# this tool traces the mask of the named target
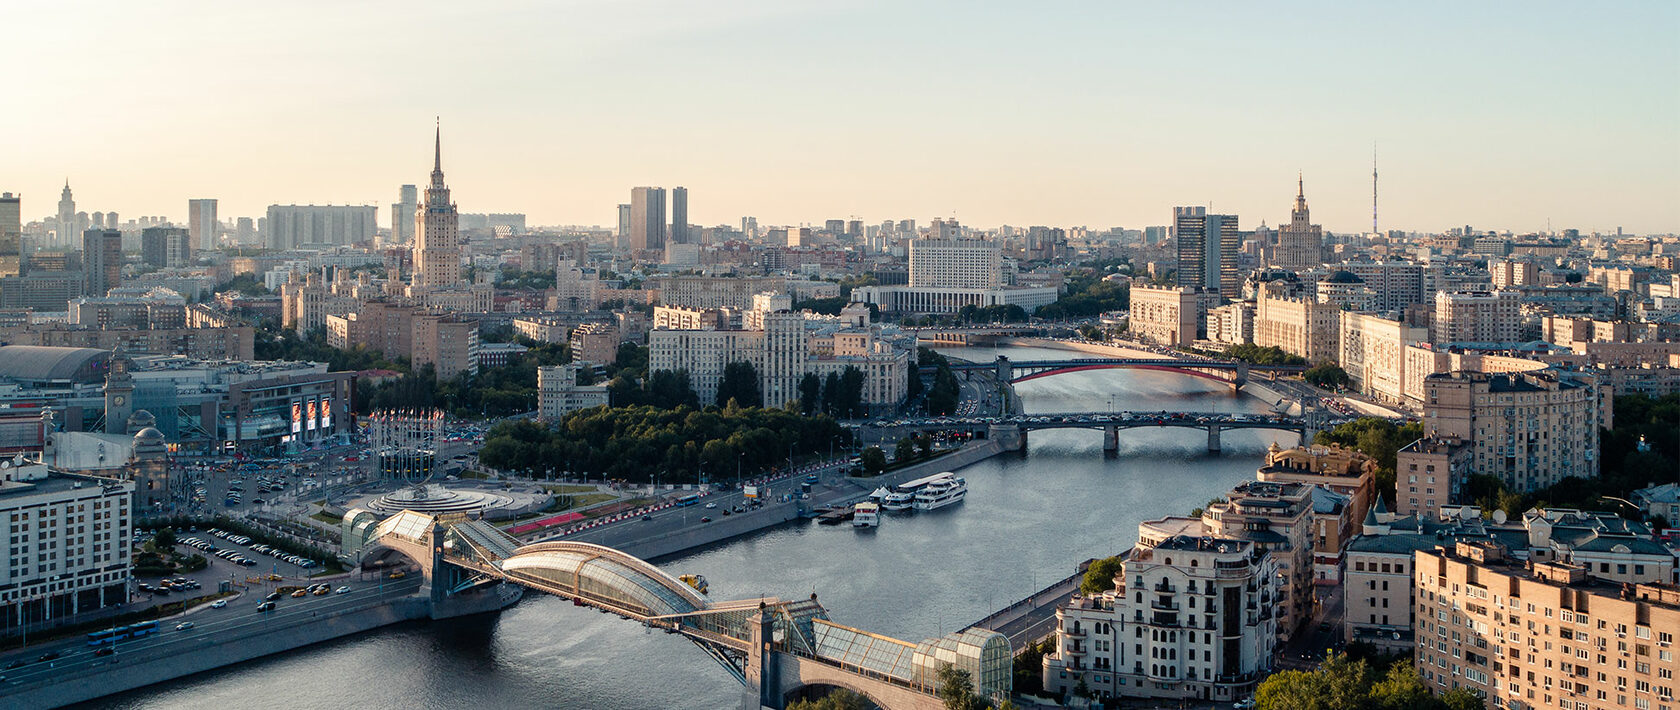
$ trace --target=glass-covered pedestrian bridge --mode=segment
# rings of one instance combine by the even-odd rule
[[[498,565],[505,576],[515,581],[588,601],[598,602],[643,618],[686,614],[710,608],[711,602],[705,595],[660,569],[639,559],[610,548],[584,543],[540,543],[520,548]]]

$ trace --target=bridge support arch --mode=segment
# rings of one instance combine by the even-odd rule
[[[996,377],[999,382],[1007,383],[1013,381],[1012,368],[1009,359],[1005,356],[999,355],[995,361]]]
[[[1210,424],[1208,427],[1208,452],[1216,454],[1221,452],[1221,436],[1222,428],[1217,424]]]
[[[1119,446],[1119,427],[1114,425],[1109,425],[1104,427],[1104,436],[1103,451],[1107,454],[1117,454]]]
[[[1027,441],[1027,434],[1020,426],[1012,424],[992,424],[988,430],[988,438],[995,442],[1005,451],[1020,451],[1025,448]]]

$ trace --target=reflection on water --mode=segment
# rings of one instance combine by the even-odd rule
[[[1118,457],[1103,457],[1099,430],[1033,431],[1025,454],[995,458],[962,470],[971,489],[964,503],[929,513],[886,516],[876,532],[798,523],[659,563],[674,573],[705,573],[715,599],[774,594],[791,599],[815,592],[836,621],[912,640],[956,630],[1068,574],[1083,559],[1117,553],[1133,544],[1139,520],[1186,513],[1252,475],[1271,441],[1292,445],[1295,434],[1257,430],[1230,430],[1222,435],[1223,455],[1209,455],[1200,429],[1124,429]],[[549,597],[533,594],[500,615],[398,626],[129,693],[93,705],[111,708],[222,708],[257,702],[303,708],[369,707],[700,708],[741,707],[741,689],[715,662],[685,641]],[[1166,372],[1111,370],[1044,377],[1019,386],[1028,412],[1097,411],[1109,409],[1262,412],[1265,404],[1210,381]],[[1046,349],[1006,348],[1000,351],[1013,359],[1072,357],[1078,354]],[[942,351],[980,362],[994,358],[992,347]]]

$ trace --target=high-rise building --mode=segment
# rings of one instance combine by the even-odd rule
[[[238,245],[246,245],[255,241],[257,233],[255,222],[251,217],[240,217],[236,219],[235,236],[235,240]]]
[[[194,240],[187,229],[172,227],[149,227],[142,230],[141,243],[142,263],[158,268],[170,268],[182,266],[190,262]]]
[[[21,208],[21,196],[8,192],[0,194],[0,278],[21,275],[22,235]]]
[[[190,247],[193,251],[216,249],[219,229],[217,210],[217,199],[190,199],[189,204],[189,215]],[[116,228],[113,215],[111,227]]]
[[[260,231],[265,235],[268,246],[279,251],[305,247],[322,247],[346,245],[371,241],[377,233],[376,206],[364,206],[270,205]]]
[[[916,287],[997,288],[1002,284],[1002,249],[997,241],[931,236],[927,238],[911,240],[909,252],[909,286]]]
[[[408,184],[400,186],[398,202],[392,204],[391,231],[391,244],[408,244],[413,242],[417,222],[418,200],[418,191],[415,185]]]
[[[690,243],[687,204],[688,191],[685,187],[679,186],[672,189],[671,200],[671,243],[686,244]]]
[[[1298,180],[1298,194],[1292,210],[1290,223],[1278,230],[1278,240],[1271,263],[1275,267],[1299,272],[1314,268],[1323,263],[1322,242],[1322,227],[1310,223],[1310,215],[1304,195],[1304,181]]]
[[[622,203],[617,206],[618,225],[616,235],[616,242],[619,248],[629,248],[631,226],[632,222],[631,215],[632,206],[627,203]]]
[[[1471,473],[1497,477],[1505,486],[1516,492],[1526,492],[1552,485],[1567,477],[1592,478],[1598,477],[1599,430],[1612,426],[1607,415],[1602,416],[1596,382],[1545,371],[1516,373],[1456,372],[1433,374],[1424,378],[1424,427],[1427,434],[1440,437],[1454,437],[1471,442]]]
[[[1457,343],[1514,343],[1520,341],[1522,296],[1518,291],[1501,290],[1491,292],[1469,291],[1441,291],[1436,294],[1433,330],[1433,342],[1438,345]]]
[[[632,191],[629,247],[633,250],[663,249],[666,238],[666,193],[663,188],[651,187],[636,187]]]
[[[416,220],[415,255],[413,285],[423,288],[438,288],[455,286],[460,283],[460,258],[459,215],[457,207],[451,200],[450,190],[444,182],[444,175],[441,169],[441,129],[435,137],[434,156],[434,167],[426,194],[425,204]]]
[[[1234,299],[1240,293],[1241,282],[1236,265],[1241,244],[1237,215],[1208,214],[1205,207],[1178,207],[1174,209],[1177,256],[1177,285],[1217,289],[1223,298]]]
[[[69,249],[74,243],[75,235],[82,234],[77,229],[77,208],[67,179],[58,206],[58,227],[53,244]]]
[[[96,296],[105,296],[110,289],[120,285],[123,259],[120,230],[112,229],[91,229],[83,232],[83,251],[82,260],[86,277],[86,293]]]
[[[135,481],[59,473],[40,461],[26,461],[0,470],[0,518],[11,521],[10,565],[0,571],[0,583],[7,591],[0,598],[0,633],[13,634],[26,624],[55,623],[104,608],[128,604],[131,573],[130,541]]]

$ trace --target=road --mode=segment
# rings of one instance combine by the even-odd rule
[[[416,575],[400,580],[335,580],[330,584],[351,587],[351,593],[297,598],[283,597],[276,602],[276,611],[258,612],[255,607],[260,596],[249,594],[230,599],[226,608],[216,609],[203,605],[179,616],[158,620],[159,631],[149,637],[117,643],[115,655],[97,656],[82,636],[28,647],[0,657],[0,663],[7,665],[22,659],[27,665],[0,671],[5,680],[0,685],[0,695],[42,682],[64,682],[67,676],[108,664],[134,663],[163,656],[196,652],[265,630],[299,622],[326,614],[355,610],[412,594],[419,589],[423,580]],[[47,652],[61,652],[61,657],[44,663],[35,660]],[[179,631],[174,626],[184,620],[193,621],[193,628]]]

